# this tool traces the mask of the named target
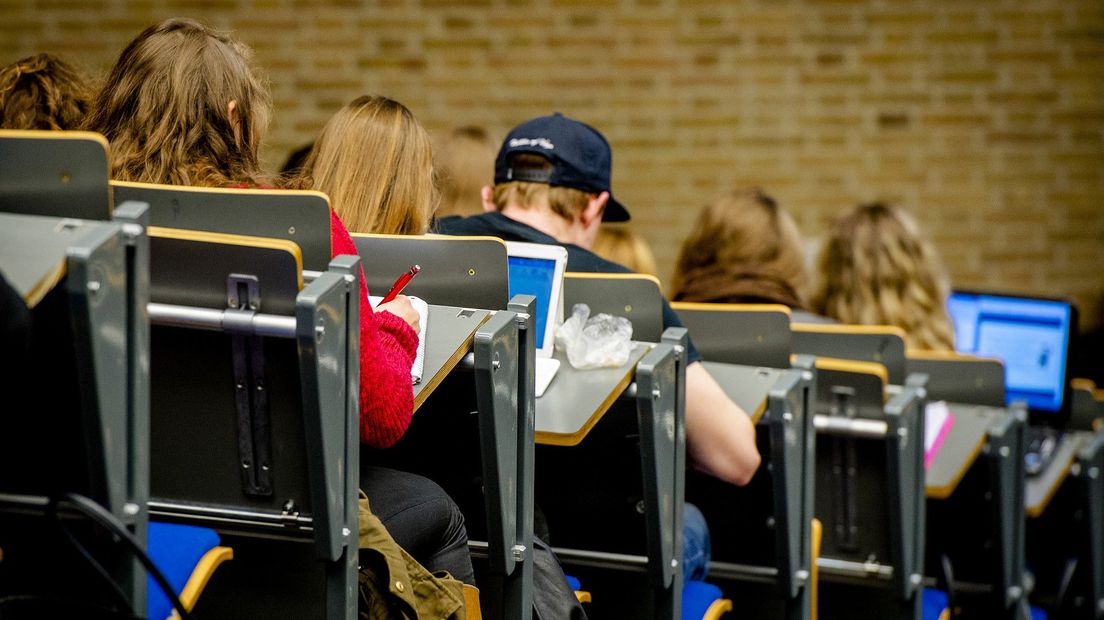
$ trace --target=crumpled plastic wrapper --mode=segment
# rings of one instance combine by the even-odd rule
[[[603,313],[590,317],[590,308],[585,304],[576,304],[572,309],[572,314],[555,332],[555,348],[566,353],[569,363],[576,369],[590,369],[608,367],[620,367],[627,362],[633,348],[632,341],[632,323],[626,318]]]

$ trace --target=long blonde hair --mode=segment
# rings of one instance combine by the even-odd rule
[[[41,53],[18,61],[0,70],[0,129],[62,130],[78,128],[88,110],[91,93],[87,79],[71,65],[48,53]]]
[[[858,206],[833,224],[820,254],[819,267],[820,283],[813,299],[814,310],[845,323],[895,325],[905,330],[907,344],[914,349],[954,350],[953,330],[945,306],[948,289],[947,278],[934,250],[922,236],[916,224],[903,212],[879,203]]]
[[[776,201],[757,187],[734,190],[705,206],[681,248],[672,280],[672,298],[676,300],[779,303],[800,309],[804,306],[802,290],[807,280],[801,236],[793,219]]]
[[[186,185],[211,186],[259,182],[259,146],[269,121],[271,106],[269,92],[251,64],[251,50],[236,40],[190,19],[169,19],[146,29],[124,49],[94,102],[86,126],[105,135],[111,144],[112,176],[120,180]]]
[[[351,232],[418,235],[427,232],[435,206],[432,150],[428,135],[408,108],[397,102],[382,96],[361,96],[345,106],[327,123],[303,167],[303,185],[328,193],[334,209]]]

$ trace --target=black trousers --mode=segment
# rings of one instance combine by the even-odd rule
[[[463,515],[451,497],[436,483],[419,475],[381,467],[365,465],[361,467],[361,488],[368,497],[372,512],[378,516],[395,541],[431,572],[447,571],[455,578],[467,584],[475,585],[474,573],[467,543],[468,539]]]

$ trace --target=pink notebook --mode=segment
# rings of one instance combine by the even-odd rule
[[[931,463],[948,435],[954,423],[954,415],[948,408],[944,401],[936,401],[928,403],[925,412],[925,435],[924,439],[925,453],[924,460],[925,470],[930,468]]]

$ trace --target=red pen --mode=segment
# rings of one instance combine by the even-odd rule
[[[421,267],[415,264],[410,269],[399,276],[389,291],[380,302],[380,305],[393,301],[409,283],[420,271]]]

